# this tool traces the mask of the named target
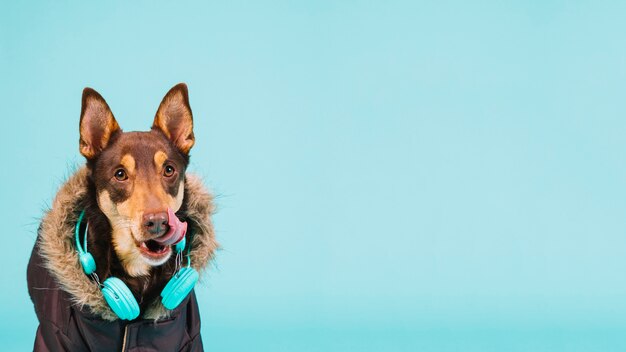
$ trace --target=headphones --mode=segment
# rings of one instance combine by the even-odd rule
[[[85,214],[84,209],[80,214],[75,229],[75,241],[80,263],[85,273],[93,278],[100,288],[107,303],[114,313],[122,320],[132,320],[138,317],[140,313],[139,305],[132,293],[123,281],[115,277],[109,277],[101,284],[96,273],[96,264],[92,254],[87,251],[87,238],[89,223],[86,224],[84,235],[84,249],[81,245],[79,238],[79,229]],[[160,294],[162,303],[165,308],[171,310],[177,307],[193,289],[199,277],[199,273],[194,269],[190,265],[189,247],[187,251],[187,266],[182,267],[182,253],[186,244],[186,239],[184,236],[181,242],[175,245],[176,255],[176,272],[166,285]]]

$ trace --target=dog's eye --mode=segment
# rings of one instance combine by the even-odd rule
[[[129,178],[125,170],[123,169],[117,169],[115,172],[114,177],[119,181],[123,181]]]
[[[164,173],[163,173],[165,177],[170,177],[174,175],[175,170],[173,166],[169,165],[166,165],[164,169]]]

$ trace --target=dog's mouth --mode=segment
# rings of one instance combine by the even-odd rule
[[[138,243],[138,247],[142,255],[146,256],[150,259],[160,259],[168,255],[171,250],[171,246],[162,244],[157,241],[153,240],[148,240],[143,242]]]
[[[187,223],[179,220],[171,208],[168,208],[168,221],[163,234],[156,238],[135,242],[141,254],[153,265],[159,265],[168,258],[172,250],[172,246],[176,245],[184,239],[187,231]]]

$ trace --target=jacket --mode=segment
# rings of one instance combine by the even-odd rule
[[[194,291],[174,310],[168,311],[157,298],[140,317],[130,322],[118,319],[108,306],[97,284],[84,273],[79,263],[74,241],[74,230],[79,212],[78,205],[87,192],[87,168],[81,168],[64,183],[56,195],[51,208],[45,214],[39,227],[37,239],[32,252],[27,271],[28,290],[39,322],[34,344],[34,351],[203,351],[203,346],[200,331],[200,319],[198,305]],[[190,228],[188,233],[192,233],[190,254],[191,266],[202,273],[210,262],[218,246],[210,217],[214,211],[212,197],[206,190],[197,176],[187,174],[185,180],[185,197],[186,211],[184,215]]]

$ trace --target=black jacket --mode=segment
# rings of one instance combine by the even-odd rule
[[[200,333],[200,318],[194,291],[175,309],[169,312],[156,299],[140,317],[130,322],[117,319],[106,303],[97,285],[82,271],[76,254],[73,232],[76,221],[77,205],[86,192],[86,171],[82,168],[62,186],[56,196],[52,207],[43,218],[31,256],[27,272],[28,288],[39,322],[34,345],[34,351],[203,351]],[[214,209],[211,196],[196,177],[188,175],[185,181],[186,218],[194,234],[191,244],[191,265],[200,271],[207,266],[217,246],[210,217]]]

